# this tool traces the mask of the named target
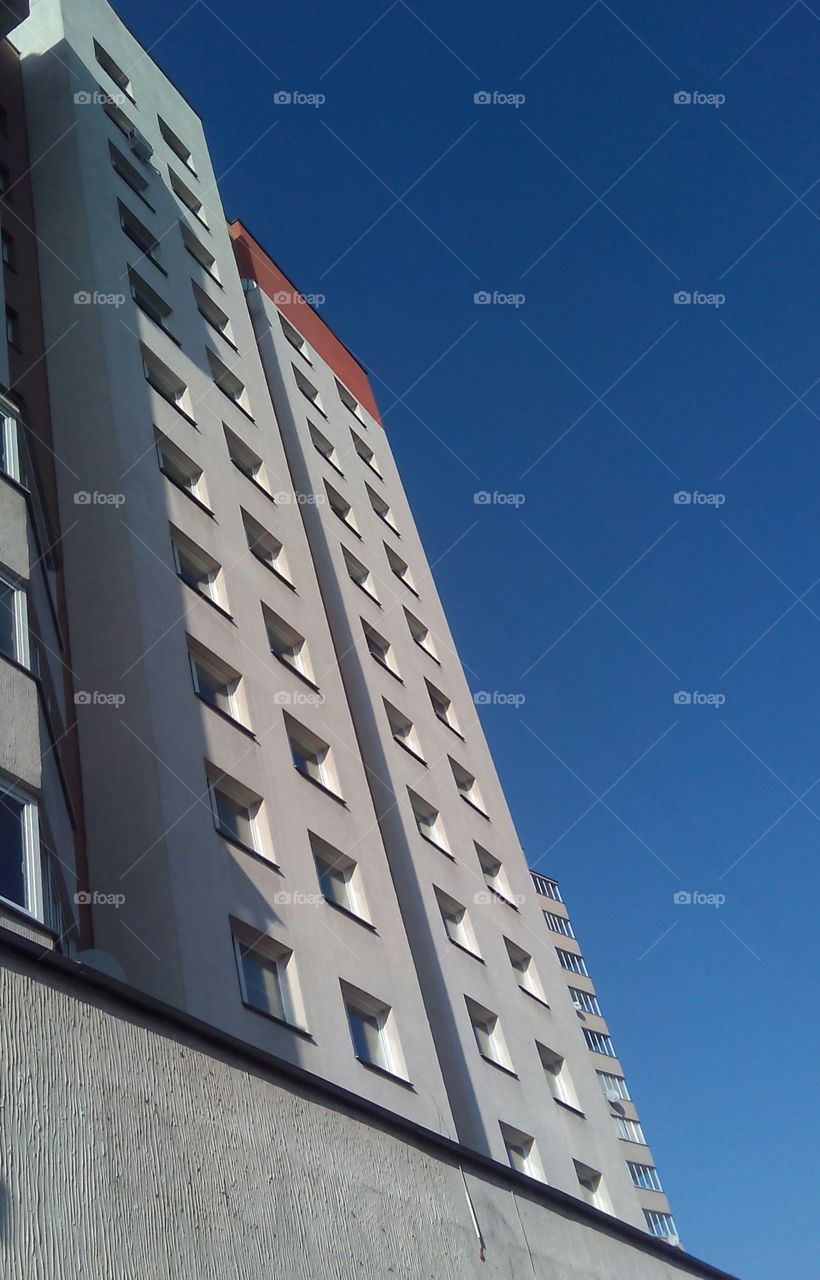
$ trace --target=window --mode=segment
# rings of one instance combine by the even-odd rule
[[[364,904],[359,882],[358,866],[353,860],[310,832],[309,837],[321,891],[327,902],[361,919],[365,918]]]
[[[382,474],[376,462],[374,452],[356,432],[351,428],[351,435],[355,451],[365,464],[381,479]]]
[[[298,388],[301,392],[317,410],[325,416],[318,390],[305,376],[296,366],[292,366],[294,377]]]
[[[648,1232],[654,1236],[677,1242],[678,1234],[672,1214],[644,1209]]]
[[[130,100],[135,101],[130,80],[126,72],[122,70],[112,57],[95,39],[93,44],[96,60],[110,78]]]
[[[408,788],[408,793],[416,825],[420,835],[435,845],[445,853],[450,854],[449,847],[440,814],[437,810],[420,796]]]
[[[600,1054],[612,1057],[617,1057],[610,1036],[606,1034],[583,1027],[583,1033],[589,1049]]]
[[[4,164],[0,164],[0,197],[6,199],[9,190],[12,184],[11,174],[9,168]],[[10,199],[8,203],[12,203]]]
[[[596,1207],[606,1212],[611,1212],[611,1206],[605,1192],[601,1173],[578,1160],[573,1160],[574,1166],[579,1184],[587,1194],[584,1198]]]
[[[575,937],[570,921],[567,918],[545,910],[543,914],[548,927],[552,931],[567,937],[571,938]]]
[[[149,183],[146,177],[138,171],[113,143],[109,142],[109,151],[111,163],[115,171],[132,190],[153,210],[152,206],[148,202],[145,196]]]
[[[574,1005],[577,1010],[598,1016],[602,1016],[597,996],[592,993],[579,989],[573,987],[569,987],[569,993]]]
[[[531,872],[532,881],[537,892],[542,895],[550,898],[555,901],[563,902],[558,885],[553,879]]]
[[[379,664],[398,677],[398,671],[392,649],[388,641],[373,629],[369,624],[362,620],[366,644],[371,655]]]
[[[203,203],[201,199],[183,182],[169,166],[168,170],[170,185],[174,193],[180,201],[207,230],[208,223]]]
[[[147,348],[141,345],[144,375],[150,386],[170,404],[186,417],[190,422],[194,422],[189,390],[184,381]]]
[[[623,1140],[645,1145],[645,1138],[641,1126],[637,1121],[618,1115],[612,1117],[617,1136]]]
[[[335,447],[312,423],[308,422],[308,428],[313,445],[323,458],[338,472],[342,474],[339,464]]]
[[[37,805],[27,794],[0,780],[0,897],[42,919],[42,895],[40,865],[41,860]]]
[[[224,611],[225,607],[221,580],[222,574],[221,567],[214,559],[179,532],[172,529],[172,547],[177,574],[186,585],[215,604]]]
[[[344,499],[332,486],[325,482],[325,486],[328,504],[334,513],[351,531],[360,536],[352,510],[351,504]]]
[[[409,566],[386,544],[383,544],[390,569],[395,576],[416,595],[418,595]]]
[[[345,406],[365,425],[361,407],[359,403],[351,393],[336,378],[336,384],[340,399]]]
[[[122,202],[118,201],[119,218],[122,230],[141,251],[144,257],[165,274],[160,259],[160,245],[156,237]]]
[[[252,416],[245,386],[241,381],[210,349],[206,347],[206,354],[214,382],[221,391],[235,404],[249,416]]]
[[[329,746],[309,730],[295,721],[285,712],[285,726],[294,766],[302,776],[317,784],[338,798],[340,797],[340,787]]]
[[[530,1177],[542,1179],[543,1175],[537,1155],[534,1139],[530,1136],[499,1121],[508,1161],[513,1170]]]
[[[21,346],[21,335],[19,317],[18,313],[10,307],[6,307],[5,311],[6,331],[6,337],[9,344],[18,348]]]
[[[193,281],[191,281],[194,296],[198,311],[209,326],[228,342],[230,346],[236,348],[229,316]]]
[[[174,485],[207,508],[207,497],[202,468],[180,450],[169,439],[155,432],[158,458],[161,471]]]
[[[14,237],[4,229],[2,232],[2,260],[5,265],[14,270],[16,266],[16,253]]]
[[[223,424],[228,453],[233,464],[239,471],[271,497],[265,466],[261,459],[237,436]]]
[[[438,663],[438,659],[430,632],[427,627],[405,608],[404,612],[411,635],[415,643]]]
[[[393,738],[403,747],[423,763],[423,754],[420,742],[413,723],[401,712],[386,700],[384,700],[384,705]]]
[[[270,650],[276,658],[313,684],[313,672],[304,638],[280,617],[263,605],[263,614]]]
[[[352,581],[374,600],[374,602],[379,603],[371,573],[364,565],[343,546],[341,548],[348,574]]]
[[[186,250],[213,281],[222,288],[215,256],[199,240],[190,228],[184,223],[180,221],[179,225],[184,246]]]
[[[129,268],[128,273],[132,297],[137,307],[167,334],[174,339],[168,320],[172,313],[172,309],[159,294],[154,291],[136,272]]]
[[[266,935],[254,938],[254,931],[244,928],[232,932],[242,1000],[245,1005],[282,1023],[304,1030],[304,1015],[296,978],[292,951]]]
[[[406,1070],[395,1028],[395,1018],[389,1005],[342,981],[341,986],[355,1057],[363,1063],[400,1078],[406,1078]]]
[[[501,862],[488,851],[475,842],[476,852],[485,883],[492,892],[510,905],[514,905],[512,892],[505,872]]]
[[[243,724],[244,700],[240,699],[240,691],[241,675],[195,641],[189,637],[188,642],[189,659],[195,691],[201,699],[213,708],[238,723]]]
[[[24,470],[21,466],[20,445],[19,433],[20,429],[17,418],[10,414],[0,414],[0,471],[19,483],[25,483]]]
[[[193,165],[191,151],[163,119],[158,115],[158,122],[161,136],[172,151],[182,162],[193,176],[197,176]]]
[[[27,598],[25,590],[9,578],[0,575],[0,653],[26,667],[29,665],[29,645],[27,611]]]
[[[447,696],[425,679],[428,694],[435,714],[446,726],[455,732],[459,733],[452,702]]]
[[[371,506],[376,514],[394,533],[398,534],[398,530],[395,523],[391,509],[387,503],[367,485],[365,485]]]
[[[513,1070],[512,1065],[497,1015],[466,996],[465,1001],[477,1047],[482,1057],[510,1072]]]
[[[448,757],[456,787],[461,797],[484,816],[487,816],[483,799],[475,777],[454,760]]]
[[[532,956],[516,944],[505,937],[504,940],[511,966],[515,972],[518,983],[521,989],[545,1003],[546,1001],[544,993]]]
[[[555,1100],[576,1110],[580,1110],[578,1098],[566,1063],[563,1057],[544,1045],[536,1042],[536,1046],[550,1092]]]
[[[103,109],[111,121],[130,142],[137,132],[133,123],[125,113],[116,103],[115,98],[107,94],[101,94]]]
[[[434,891],[446,933],[451,942],[463,949],[480,958],[478,944],[464,906],[438,888],[434,886]]]
[[[249,550],[261,562],[271,569],[289,585],[292,586],[285,552],[281,543],[242,508],[241,514]]]
[[[630,1101],[630,1095],[624,1078],[607,1072],[597,1071],[596,1073],[602,1091],[610,1102],[622,1100]]]
[[[214,823],[218,833],[251,852],[261,852],[261,841],[259,827],[259,815],[261,804],[261,797],[255,795],[239,783],[208,765],[208,778]]]
[[[556,953],[558,957],[561,967],[566,970],[580,975],[589,976],[583,957],[579,955],[556,948]]]
[[[306,360],[308,364],[311,364],[306,341],[298,331],[285,317],[280,314],[279,318],[282,331],[287,340],[300,354]]]
[[[663,1188],[657,1171],[655,1167],[633,1162],[627,1161],[628,1168],[635,1187],[641,1189],[662,1192]]]

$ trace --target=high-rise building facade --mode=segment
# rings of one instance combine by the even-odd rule
[[[0,518],[0,690],[21,727],[0,731],[2,822],[0,909],[44,941],[243,1041],[661,1238],[676,1239],[675,1226],[556,882],[529,874],[365,371],[246,228],[225,220],[200,118],[103,0],[35,0],[6,57],[24,87],[0,140],[8,363]],[[39,441],[44,479],[23,468],[21,440]],[[29,362],[39,369],[37,386],[21,387]],[[38,158],[28,181],[24,145]]]

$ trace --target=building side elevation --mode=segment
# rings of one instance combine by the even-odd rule
[[[19,710],[21,731],[0,737],[0,798],[13,818],[22,802],[49,816],[47,841],[20,809],[20,846],[27,870],[14,899],[4,844],[0,911],[59,949],[234,1039],[661,1238],[676,1239],[674,1223],[555,881],[530,876],[365,371],[241,222],[226,223],[200,118],[103,0],[34,0],[9,53],[26,92],[15,119],[32,152],[30,211],[41,247],[24,242],[28,303],[18,301],[5,243],[23,206],[2,197],[8,353],[5,440],[40,438],[45,477],[38,488],[0,467],[0,599],[19,638],[27,592],[44,629],[41,661],[3,650],[1,695]],[[26,340],[49,379],[20,398],[16,345]],[[54,847],[61,875],[44,878],[37,859]]]

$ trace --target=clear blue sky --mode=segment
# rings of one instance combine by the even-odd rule
[[[348,5],[241,0],[117,2],[120,13],[203,114],[228,216],[241,216],[304,291],[325,294],[324,315],[368,368],[473,688],[525,695],[523,706],[489,705],[482,716],[530,863],[560,878],[688,1248],[750,1280],[814,1273],[818,1134],[817,901],[820,888],[820,626],[818,272],[820,265],[819,6],[770,0],[721,5],[705,0],[561,0],[502,5],[485,0],[356,0]],[[322,107],[274,105],[276,91],[325,94]],[[473,303],[479,289],[526,295],[522,306]],[[525,495],[523,505],[474,505],[476,490]],[[723,906],[674,904],[677,891],[725,895]],[[724,304],[674,305],[676,291],[726,295]],[[675,704],[677,690],[721,695],[726,702]],[[473,103],[478,92],[525,95],[525,103]],[[723,496],[723,503],[674,503],[676,491]],[[724,104],[673,101],[677,91],[725,96]]]

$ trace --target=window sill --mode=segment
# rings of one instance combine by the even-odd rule
[[[519,988],[524,994],[544,1008],[550,1011],[550,1006],[547,1001],[543,998],[519,983]]]
[[[196,698],[211,710],[216,716],[230,724],[255,742],[258,740],[254,732],[244,724],[211,703],[201,694],[195,690],[195,694]]]
[[[421,756],[394,734],[393,739],[399,747],[419,763],[421,763],[425,768],[429,767],[425,759]]]
[[[213,385],[218,389],[223,397],[229,402],[249,421],[255,426],[257,425],[253,415],[241,404],[236,400],[215,381],[213,381]]]
[[[140,304],[132,295],[132,299],[138,311],[150,321],[154,326],[177,346],[181,351],[182,347],[182,343],[170,329],[159,321],[144,308]]]
[[[251,548],[249,548],[250,552],[254,559],[264,567],[282,583],[295,593],[296,591],[294,584],[273,566],[268,560],[261,557]]]
[[[461,794],[461,800],[477,813],[484,818],[488,822],[492,821],[485,811],[463,794]]]
[[[448,941],[455,947],[483,965],[486,963],[482,957],[478,953],[474,952],[469,948],[458,942],[448,934]]]
[[[164,470],[160,468],[162,473],[165,478],[171,485],[185,496],[215,522],[216,518],[213,511],[200,499],[178,481],[171,476]]]
[[[345,809],[349,808],[344,798],[333,791],[324,784],[303,772],[294,764],[294,769],[302,778],[313,786],[317,788]]]
[[[404,682],[399,674],[391,669],[386,663],[376,656],[369,650],[374,661],[394,679],[404,686]]]
[[[327,421],[328,421],[328,416],[324,410],[299,387],[300,393],[311,406],[311,408]]]
[[[456,862],[456,858],[450,851],[446,849],[431,838],[420,831],[418,831],[419,836],[427,843],[430,845],[453,862]]]
[[[173,398],[154,384],[146,377],[146,381],[151,389],[158,395],[184,419],[191,425],[198,430],[198,425],[194,418],[189,415]]]
[[[378,1075],[390,1080],[406,1089],[415,1092],[414,1086],[411,1082],[387,1069],[381,1067],[363,1058],[357,1054],[353,1055],[359,1063],[368,1070]]]
[[[218,836],[228,844],[237,849],[256,858],[267,861],[262,853],[256,849],[233,836],[214,823],[214,828]],[[278,871],[280,870],[276,864],[268,862],[268,864]]]
[[[400,539],[402,538],[400,531],[379,513],[374,508],[374,513],[380,520],[394,535]]]
[[[282,657],[271,650],[272,655],[282,666],[316,693],[321,693],[320,688],[317,684]]]
[[[358,589],[373,603],[381,610],[383,607],[380,601],[365,587],[351,578],[351,580]]]
[[[244,1008],[257,1015],[295,1034],[308,1042],[315,1043],[313,1035],[305,1028],[298,1026],[256,1007],[244,1000],[242,1002]]]
[[[424,644],[414,638],[414,642],[419,649],[438,666],[441,667],[441,662],[439,658],[427,648],[426,648]],[[454,729],[453,732],[457,732]],[[450,728],[449,724],[447,727]]]
[[[487,1063],[506,1075],[518,1080],[520,1076],[512,1069],[507,1067],[501,1063],[483,1053],[479,1049],[479,1056]]]
[[[232,458],[231,460],[232,464],[246,480],[250,483],[270,501],[275,505],[275,500],[272,493],[261,484],[252,476],[248,475],[236,461]]]
[[[421,598],[418,591],[397,573],[393,570],[393,576],[417,599]]]
[[[554,1095],[553,1096],[555,1103],[560,1107],[574,1115],[585,1120],[586,1116],[584,1112]]]
[[[434,713],[437,719],[457,737],[463,742],[465,741],[464,735],[438,713],[434,707]]]
[[[314,445],[318,454],[333,470],[337,475],[343,479],[346,478],[343,470],[317,447]]]
[[[186,582],[184,578],[177,574],[178,578],[186,587],[190,591],[200,599],[202,600],[233,625],[237,625],[233,616],[219,604],[208,596]]]
[[[324,900],[327,905],[336,911],[352,920],[374,934],[379,932],[373,924],[349,909],[329,898],[323,895]]]
[[[508,898],[503,895],[489,885],[486,886],[488,890],[496,900],[502,903],[517,912],[519,912],[519,908],[517,904],[513,902]]]
[[[204,313],[197,308],[201,317],[209,327],[211,331],[218,335],[236,354],[239,354],[239,349],[235,342],[205,316]]]
[[[156,210],[142,194],[139,190],[138,190],[115,168],[117,175],[135,196],[148,208],[150,212],[155,214]]]
[[[347,530],[351,533],[360,541],[362,541],[362,535],[353,525],[349,523],[347,519],[334,510],[334,514],[338,520],[342,523]]]
[[[186,244],[185,247],[186,251],[193,259],[197,265],[212,282],[220,289],[224,291],[224,286],[220,280],[201,262]]]

